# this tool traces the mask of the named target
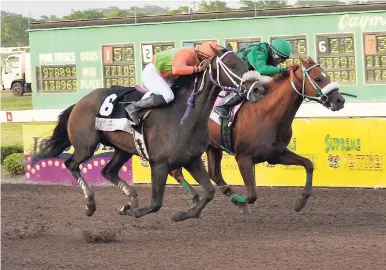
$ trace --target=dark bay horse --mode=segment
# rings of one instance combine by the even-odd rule
[[[33,162],[46,158],[56,157],[72,144],[75,153],[65,161],[65,165],[82,188],[86,199],[86,215],[92,216],[96,210],[94,193],[82,176],[79,167],[82,163],[92,157],[96,146],[100,143],[113,147],[115,151],[112,158],[102,171],[103,176],[121,189],[129,198],[129,204],[119,208],[119,214],[137,217],[156,212],[161,208],[168,174],[173,170],[184,167],[192,174],[196,181],[202,185],[205,191],[203,198],[193,208],[186,212],[178,212],[173,217],[174,221],[179,221],[200,216],[201,211],[213,198],[215,190],[211,183],[201,157],[209,143],[208,119],[217,96],[222,89],[230,91],[238,91],[260,87],[257,77],[249,72],[247,66],[235,53],[224,48],[220,50],[213,49],[216,54],[211,60],[209,68],[204,72],[195,76],[179,77],[184,83],[177,92],[175,100],[167,106],[154,109],[143,123],[145,140],[149,154],[149,161],[151,168],[152,198],[150,207],[138,208],[138,197],[136,189],[118,176],[121,166],[134,155],[138,155],[132,135],[123,131],[111,131],[107,132],[96,130],[95,125],[95,119],[109,90],[105,88],[97,89],[91,92],[74,105],[63,111],[59,117],[52,136],[41,145],[39,152],[33,155]],[[195,96],[195,105],[182,125],[180,122],[186,108],[187,101],[191,102]],[[198,90],[192,94],[192,89],[200,86]]]
[[[313,100],[334,111],[341,110],[344,106],[345,100],[339,92],[339,84],[331,82],[329,77],[323,70],[311,57],[307,59],[301,59],[301,67],[294,65],[290,68],[290,75],[285,76],[277,75],[269,82],[263,85],[267,93],[259,103],[245,102],[241,107],[234,121],[232,128],[232,146],[237,163],[247,190],[247,197],[235,193],[229,185],[224,181],[221,171],[222,148],[221,127],[211,119],[209,120],[210,144],[207,150],[208,168],[210,177],[220,188],[225,195],[231,198],[232,202],[240,206],[244,213],[250,213],[247,203],[252,204],[257,200],[255,185],[254,165],[266,161],[270,164],[297,165],[305,168],[307,176],[303,194],[295,201],[295,210],[300,211],[305,205],[311,194],[314,167],[311,161],[287,149],[289,143],[292,136],[292,123],[297,112],[304,99]],[[198,194],[185,180],[181,169],[172,172],[172,176],[188,191],[191,198],[196,202]]]

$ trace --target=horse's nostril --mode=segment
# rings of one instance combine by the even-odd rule
[[[342,100],[341,99],[337,99],[337,103],[342,103]]]

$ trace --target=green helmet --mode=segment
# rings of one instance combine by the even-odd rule
[[[278,39],[274,39],[271,43],[271,46],[274,51],[281,56],[287,58],[291,55],[291,46],[287,40],[280,38],[276,38]]]

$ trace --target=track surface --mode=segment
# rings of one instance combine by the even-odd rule
[[[56,186],[13,184],[2,184],[2,269],[189,269],[386,269],[386,190],[326,189],[314,188],[314,194],[302,212],[296,213],[293,209],[293,201],[300,193],[301,189],[283,188],[258,188],[258,201],[252,208],[252,216],[242,216],[235,207],[217,189],[215,198],[203,212],[201,218],[177,223],[170,220],[175,211],[191,207],[186,195],[180,187],[167,187],[163,208],[157,213],[138,219],[117,215],[117,207],[127,202],[121,190],[113,186],[93,187],[98,209],[92,218],[84,215],[83,194],[79,186]],[[149,187],[139,186],[140,204],[144,205],[150,202],[151,195]],[[104,243],[96,243],[99,236]]]

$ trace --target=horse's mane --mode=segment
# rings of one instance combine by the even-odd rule
[[[273,87],[275,85],[280,83],[284,80],[289,78],[289,72],[288,74],[284,74],[280,73],[275,75],[269,78],[272,79],[267,83],[264,84],[264,88],[271,90]]]
[[[191,74],[193,75],[182,75],[178,77],[177,78],[173,83],[173,84],[171,87],[172,91],[174,92],[181,89],[181,88],[185,86],[185,87],[191,85],[195,77],[195,74]]]

